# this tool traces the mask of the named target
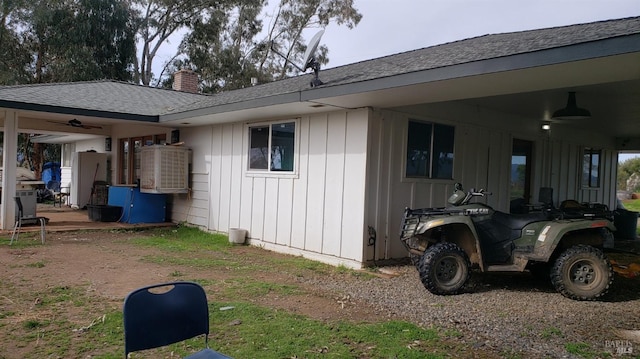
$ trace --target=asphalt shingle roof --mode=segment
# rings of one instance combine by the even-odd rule
[[[27,103],[76,109],[80,109],[146,116],[158,116],[173,111],[177,108],[188,106],[197,103],[207,96],[199,94],[194,94],[170,90],[152,88],[123,82],[106,80],[100,81],[22,85],[14,86],[0,86],[0,100]]]
[[[324,84],[320,88],[354,84],[390,77],[503,57],[529,53],[618,37],[640,34],[640,17],[620,19],[527,31],[487,35],[401,53],[320,71],[320,77]],[[11,86],[0,87],[0,107],[10,103],[24,103],[58,107],[154,117],[267,98],[315,90],[308,85],[313,75],[305,74],[299,76],[257,86],[211,95],[193,94],[169,90],[157,89],[115,81],[102,81]]]
[[[321,88],[351,84],[377,79],[479,61],[561,47],[640,33],[640,17],[629,18],[519,32],[487,35],[401,53],[320,71],[320,78],[324,83]],[[192,110],[199,108],[216,106],[259,98],[301,91],[312,91],[309,85],[312,75],[307,74],[296,77],[239,90],[231,91],[207,98],[196,104],[178,109],[174,112]]]

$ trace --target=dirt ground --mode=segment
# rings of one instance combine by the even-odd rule
[[[82,232],[62,232],[49,234],[45,245],[36,245],[20,248],[7,246],[8,242],[0,246],[0,283],[5,289],[0,288],[0,330],[13,327],[20,331],[32,315],[32,311],[40,299],[36,293],[45,293],[53,288],[86,287],[92,297],[98,297],[105,307],[121,308],[125,296],[133,290],[151,284],[196,278],[200,280],[223,281],[238,276],[230,270],[215,270],[175,265],[159,265],[142,259],[161,252],[155,249],[128,244],[126,240],[136,236],[141,236],[143,232],[123,232],[86,231]],[[347,298],[337,297],[306,287],[302,294],[282,296],[271,294],[252,299],[256,304],[285,310],[322,320],[336,320],[371,321],[377,318],[374,309],[362,303],[357,303]],[[271,265],[266,261],[263,249],[247,246],[231,247],[230,254],[234,261],[240,260],[251,261],[251,265]],[[254,279],[274,283],[300,286],[299,274],[269,271],[264,273],[252,273]],[[6,338],[0,340],[0,358],[21,358],[29,349],[24,347],[24,338],[14,340]],[[77,327],[85,326],[100,315],[98,307],[93,314],[76,313],[70,305],[64,312],[65,319],[74,322]],[[280,256],[270,252],[269,256]],[[179,279],[174,273],[180,273]],[[14,313],[9,316],[2,313]]]
[[[62,287],[89,284],[91,289],[96,294],[113,301],[122,301],[129,292],[140,287],[152,284],[176,280],[172,273],[179,269],[182,278],[197,278],[205,280],[224,280],[232,277],[232,273],[191,267],[160,265],[141,260],[146,256],[152,256],[160,251],[147,247],[136,247],[122,241],[131,238],[131,233],[111,233],[86,231],[82,233],[57,233],[52,235],[44,246],[36,246],[20,249],[5,247],[0,250],[0,265],[6,269],[0,276],[8,279],[28,278],[34,288]],[[357,321],[371,319],[371,311],[357,306],[342,306],[343,298],[326,298],[323,293],[316,293],[302,298],[295,298],[289,301],[282,298],[264,298],[264,303],[284,308],[318,319],[345,319],[345,315],[350,319]],[[255,273],[254,278],[282,284],[299,284],[295,275],[283,272],[269,274]],[[233,248],[233,256],[242,256],[256,264],[265,253],[262,249],[249,246]],[[44,263],[46,267],[44,271],[30,264],[39,262]],[[278,253],[269,252],[270,255],[278,256]]]

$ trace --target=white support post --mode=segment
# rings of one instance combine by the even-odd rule
[[[15,222],[15,203],[14,198],[16,191],[16,186],[18,134],[18,117],[17,112],[9,110],[5,112],[4,121],[4,129],[3,156],[2,187],[0,214],[1,219],[0,228],[5,230],[12,228]]]

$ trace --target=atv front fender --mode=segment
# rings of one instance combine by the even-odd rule
[[[454,243],[464,250],[467,255],[470,259],[472,264],[476,264],[483,268],[481,251],[476,230],[470,216],[464,214],[460,211],[454,212],[450,212],[440,209],[427,211],[406,209],[402,224],[402,228],[400,238],[409,252],[414,255],[421,256],[427,248],[436,243],[443,242],[447,242]]]

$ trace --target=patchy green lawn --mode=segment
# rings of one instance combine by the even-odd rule
[[[359,303],[340,302],[327,293],[320,293],[295,279],[311,276],[355,277],[366,281],[372,274],[333,267],[296,257],[280,255],[252,247],[230,245],[226,236],[209,234],[186,226],[175,229],[151,230],[139,232],[87,232],[56,234],[43,246],[23,235],[17,245],[9,247],[7,238],[0,238],[0,263],[5,267],[0,277],[0,358],[123,358],[122,301],[127,292],[144,285],[177,280],[195,281],[204,286],[210,301],[211,347],[236,358],[437,358],[461,355],[473,349],[456,341],[457,333],[436,328],[421,328],[413,324],[381,315]],[[170,357],[187,355],[202,346],[203,338],[197,338],[132,357]],[[498,357],[490,353],[478,353],[483,357]]]
[[[626,200],[622,201],[623,204],[625,208],[631,211],[633,211],[640,212],[640,199],[632,199],[630,200]]]

